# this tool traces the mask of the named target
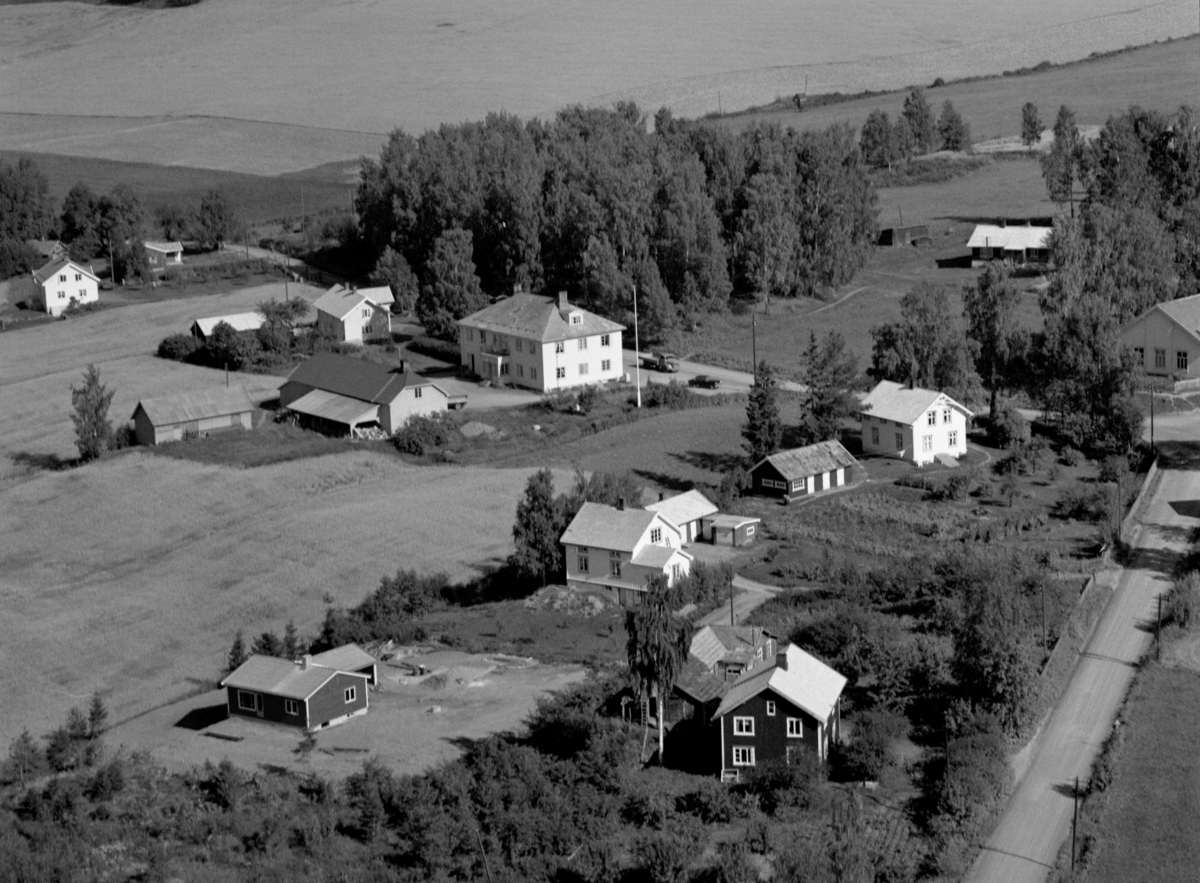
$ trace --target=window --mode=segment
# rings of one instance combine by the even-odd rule
[[[59,279],[60,282],[67,282],[67,276],[64,272],[64,274],[60,274]]]
[[[506,362],[501,365],[500,373],[503,375],[506,375],[510,373],[510,364]]]
[[[346,704],[352,703],[356,701],[356,687],[347,687],[344,692],[344,699]]]
[[[922,438],[922,451],[927,453],[933,450],[933,435],[924,435]]]
[[[589,573],[589,547],[578,547],[577,554],[577,570],[582,573]]]
[[[565,367],[560,367],[556,369],[556,378],[561,379],[565,378],[566,371]]]
[[[371,318],[371,310],[368,308],[364,308],[362,311],[363,318]]]
[[[537,368],[530,368],[530,378],[536,380],[537,378]]]
[[[529,352],[532,354],[537,354],[538,350],[537,348],[537,344],[533,342],[529,342]]]
[[[748,525],[745,529],[745,533],[747,537],[751,536],[755,534],[755,529],[754,525]]]
[[[555,344],[555,353],[565,353],[565,343],[561,341]]]
[[[1176,356],[1176,366],[1177,370],[1186,371],[1188,370],[1188,351],[1177,351]]]
[[[879,445],[880,441],[879,428],[873,426],[871,429],[871,436],[872,444]]]
[[[256,702],[257,694],[248,691],[238,690],[238,706],[240,710],[249,711],[256,711],[257,707]]]
[[[285,714],[293,716],[298,716],[299,712],[299,706],[297,701],[292,699],[284,699],[284,706]]]
[[[605,347],[610,346],[610,334],[601,335],[600,342],[601,346]]]
[[[64,291],[57,291],[58,299],[62,300],[66,298],[66,295]]]
[[[681,569],[679,564],[673,564],[672,567],[672,576],[671,583],[673,584],[678,581],[681,577]]]
[[[1133,351],[1137,362],[1140,365],[1145,366],[1145,350],[1141,347],[1135,347]]]
[[[84,289],[80,289],[79,291],[79,295],[80,299],[82,299],[86,297],[86,290]]]
[[[904,446],[903,441],[903,433],[895,433],[895,446],[897,450],[902,450]]]
[[[469,342],[474,340],[474,330],[470,328],[466,328],[466,338]]]
[[[82,281],[82,274],[80,273],[76,273],[75,276],[75,281],[80,282],[78,281]]]
[[[951,409],[945,408],[942,413],[943,413],[943,418],[942,423],[951,423]]]
[[[578,341],[578,350],[582,351],[587,349],[587,338],[580,338]]]
[[[651,531],[651,538],[650,540],[652,544],[657,544],[661,543],[662,537],[662,532],[661,528],[653,528]]]
[[[579,366],[579,374],[582,376],[586,376],[588,373],[588,367],[589,367],[587,363],[581,363]]]
[[[610,576],[620,577],[621,573],[621,557],[619,552],[615,551],[610,551],[610,557],[609,561],[610,567]]]
[[[755,766],[755,751],[754,747],[733,747],[733,762],[735,766]]]
[[[931,410],[927,416],[927,421],[928,425],[932,426],[936,425],[936,410]]]
[[[948,443],[951,448],[957,447],[957,431],[948,431]]]
[[[803,491],[807,491],[807,479],[803,479],[801,480],[793,481],[790,489],[794,492]]]
[[[601,364],[601,368],[602,372],[607,372],[611,370],[611,360],[602,360]]]
[[[803,728],[802,719],[789,717],[787,720],[787,734],[788,738],[803,738]]]
[[[776,703],[773,701],[766,701],[766,712],[768,716],[776,716]],[[761,659],[761,648],[759,648],[758,654]]]
[[[1154,367],[1158,369],[1165,369],[1166,365],[1166,349],[1156,348],[1155,351],[1155,363]]]
[[[516,350],[519,352],[523,352],[524,341],[519,338],[516,341]]]
[[[582,324],[582,318],[581,314],[575,313],[571,315],[571,325],[578,325]]]
[[[524,366],[522,365],[518,365],[517,368],[518,376],[524,377]]]
[[[423,395],[423,388],[419,387],[414,388],[414,398],[421,398]]]
[[[735,735],[754,736],[754,717],[739,717],[735,716],[733,719],[733,731]]]

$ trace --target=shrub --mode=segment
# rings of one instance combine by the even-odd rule
[[[1061,462],[1068,467],[1074,467],[1079,465],[1083,460],[1083,454],[1079,449],[1068,445],[1061,451]]]
[[[199,341],[193,335],[176,333],[165,338],[160,342],[156,351],[156,357],[182,362],[189,361],[200,346]]]
[[[895,761],[890,744],[902,735],[905,728],[904,719],[897,714],[883,710],[872,710],[860,714],[854,721],[853,739],[847,744],[838,748],[836,765],[840,776],[850,781],[864,781],[877,780],[884,770]]]
[[[727,824],[735,815],[735,805],[729,789],[724,785],[714,780],[704,780],[699,788],[676,797],[675,808],[678,813],[692,815],[704,824]]]
[[[696,399],[703,398],[691,392],[689,388],[678,380],[672,379],[667,384],[652,383],[647,385],[643,391],[643,404],[647,407],[658,407],[670,409],[682,409],[694,406]]]
[[[811,752],[803,751],[790,764],[782,759],[769,760],[755,767],[748,782],[743,786],[744,791],[758,798],[759,805],[764,812],[774,816],[781,808],[789,807],[804,809],[811,805],[815,789],[819,782],[820,770],[815,756]]]
[[[434,415],[415,415],[409,418],[404,425],[394,436],[394,442],[399,452],[422,456],[430,449],[444,445],[450,440],[453,428],[447,416],[443,414]]]
[[[1054,507],[1055,513],[1060,517],[1087,521],[1098,522],[1107,518],[1111,510],[1111,490],[1103,485],[1087,485],[1076,483],[1062,491]]]
[[[997,409],[997,413],[993,415],[990,426],[991,441],[998,447],[1011,450],[1030,442],[1031,432],[1030,424],[1010,402],[1006,402]]]

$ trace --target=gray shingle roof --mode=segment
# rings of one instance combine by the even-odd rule
[[[359,645],[352,643],[310,656],[312,664],[342,671],[353,672],[377,663],[376,658],[362,649]]]
[[[516,293],[460,320],[460,325],[546,342],[583,337],[625,330],[624,326],[576,306],[568,305],[568,310],[560,311],[557,298],[525,293]],[[579,325],[570,325],[565,314],[576,310],[583,316]]]
[[[939,391],[919,388],[908,388],[905,384],[884,380],[879,382],[863,400],[861,406],[861,411],[874,417],[894,421],[906,425],[912,425],[935,404],[942,404],[957,409],[969,418],[974,416],[972,411]]]
[[[702,704],[723,696],[732,684],[715,675],[698,659],[690,655],[682,667],[675,683],[675,688]]]
[[[1200,294],[1158,304],[1155,308],[1160,310],[1194,338],[1200,340]]]
[[[93,280],[99,282],[98,278],[88,269],[75,262],[68,257],[62,257],[53,260],[34,271],[33,276],[36,282],[41,285],[63,269],[69,266],[75,272],[79,272]]]
[[[720,661],[743,651],[753,653],[765,640],[773,636],[760,627],[749,626],[710,625],[699,629],[693,636],[688,653],[710,669]]]
[[[207,338],[219,323],[223,322],[231,326],[234,331],[248,331],[257,330],[265,321],[261,313],[255,312],[242,313],[196,319],[193,324],[198,328],[203,336]]]
[[[389,286],[355,289],[348,288],[339,284],[332,287],[313,303],[313,307],[319,312],[324,312],[334,316],[340,320],[367,301],[378,308],[385,308],[394,303],[394,297]]]
[[[751,471],[757,470],[763,463],[768,462],[782,475],[788,480],[792,480],[852,467],[858,465],[857,461],[837,440],[819,443],[770,455],[755,465]]]
[[[298,365],[288,377],[288,382],[297,382],[330,392],[376,404],[389,403],[406,387],[431,385],[430,381],[410,372],[405,373],[374,362],[330,353],[319,353]]]
[[[631,560],[632,564],[649,567],[661,570],[669,563],[670,559],[677,554],[689,560],[694,560],[691,554],[677,548],[660,545],[651,544],[643,547]]]
[[[323,667],[313,667],[303,668],[288,660],[269,656],[253,655],[221,682],[220,686],[244,689],[295,699],[306,700],[338,673],[334,669]]]
[[[742,675],[727,692],[714,716],[718,717],[735,710],[750,698],[769,688],[822,722],[828,719],[847,682],[846,678],[827,665],[793,644],[786,649],[787,669],[774,665],[756,668]]]
[[[679,526],[719,512],[718,507],[710,501],[698,490],[692,490],[645,506],[648,511],[658,512],[674,525]]]
[[[640,509],[619,510],[602,504],[585,502],[560,539],[563,544],[572,544],[603,549],[631,552],[654,520],[659,516],[655,513]]]
[[[156,397],[141,400],[135,409],[134,417],[139,409],[145,413],[153,425],[161,426],[249,412],[255,408],[242,386],[234,387],[223,387]]]

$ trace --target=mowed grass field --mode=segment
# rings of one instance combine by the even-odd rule
[[[8,696],[0,724],[0,746],[25,729],[39,735],[58,723],[72,705],[84,705],[94,690],[105,696],[115,721],[125,720],[213,683],[238,628],[251,637],[268,628],[280,633],[290,618],[309,636],[315,634],[327,600],[353,605],[377,586],[381,576],[402,567],[466,578],[510,553],[513,515],[530,470],[410,466],[388,453],[354,452],[252,469],[237,469],[152,456],[136,450],[79,469],[45,473],[0,490],[0,645],[4,650]]]
[[[1194,883],[1200,864],[1200,759],[1195,738],[1200,731],[1200,670],[1156,666],[1143,673],[1123,714],[1127,729],[1099,828],[1095,833],[1100,845],[1086,877],[1090,883],[1128,883],[1132,881],[1153,881],[1157,883]]]
[[[109,414],[116,424],[129,419],[139,399],[224,385],[224,372],[156,358],[154,352],[160,340],[173,333],[187,333],[195,318],[251,311],[263,300],[284,298],[283,282],[232,290],[228,293],[106,309],[65,320],[0,334],[0,485],[28,459],[75,457],[70,388],[80,383],[87,364],[97,364],[103,381],[114,393]],[[230,383],[243,385],[255,403],[274,397],[281,382],[279,376],[230,373]],[[309,286],[289,284],[289,295],[313,301],[322,292]]]

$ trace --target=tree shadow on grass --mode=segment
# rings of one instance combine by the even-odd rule
[[[49,471],[59,471],[72,468],[78,464],[78,458],[63,458],[56,454],[48,453],[15,452],[9,456],[15,464],[33,469]]]
[[[713,473],[722,474],[734,473],[742,470],[745,465],[743,456],[735,453],[727,453],[688,451],[684,453],[671,453],[670,456],[692,467]]]
[[[690,490],[694,487],[694,483],[666,473],[643,469],[634,469],[633,474],[655,485],[672,491],[683,492]]]

